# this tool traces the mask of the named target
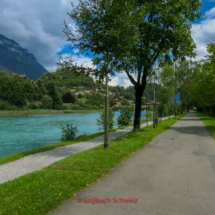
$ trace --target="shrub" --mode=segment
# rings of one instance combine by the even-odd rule
[[[14,105],[12,105],[7,101],[0,100],[0,110],[15,110],[18,108]]]
[[[68,104],[64,104],[62,107],[63,110],[69,110],[71,107],[72,106]]]
[[[54,109],[58,110],[62,110],[62,107],[64,107],[60,104],[56,104],[55,106],[54,104]]]
[[[76,110],[83,110],[84,108],[79,105],[73,105],[71,108],[71,109]]]
[[[94,110],[99,110],[99,106],[95,105],[93,105],[92,108]]]
[[[38,108],[36,104],[36,103],[33,102],[29,104],[29,108],[32,109],[38,109]]]
[[[84,102],[80,101],[79,101],[77,102],[76,103],[76,104],[84,108],[85,106]]]
[[[165,105],[162,103],[160,103],[157,107],[158,118],[159,117],[163,117],[164,115],[165,109]]]
[[[120,110],[120,115],[117,120],[119,125],[123,126],[126,125],[130,124],[131,122],[131,121],[133,114],[134,110],[132,109],[126,108],[124,108]]]
[[[146,113],[145,111],[143,115],[146,119],[147,117],[147,120],[151,120],[153,117],[153,113],[148,111]]]
[[[99,130],[105,130],[105,110],[102,110],[100,113],[100,117],[101,118],[97,119],[97,125],[99,126]],[[111,109],[109,109],[108,125],[108,129],[113,129],[114,123],[114,118],[115,114],[113,110]]]
[[[42,102],[42,107],[45,109],[52,109],[52,98],[47,95],[45,95],[44,97],[43,95]]]
[[[79,131],[78,131],[77,127],[72,125],[71,123],[70,125],[68,124],[67,123],[65,127],[61,122],[60,127],[62,131],[62,136],[61,140],[63,143],[63,141],[75,139],[76,136]]]

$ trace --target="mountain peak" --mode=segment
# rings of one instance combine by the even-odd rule
[[[7,37],[1,34],[0,35],[0,70],[2,70],[8,73],[24,74],[28,76],[29,79],[34,80],[35,80],[41,77],[47,71],[44,67],[40,65],[36,59],[33,54],[29,53],[27,49],[22,48],[15,40],[7,38]]]

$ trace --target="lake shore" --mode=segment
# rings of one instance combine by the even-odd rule
[[[43,115],[60,114],[67,114],[84,113],[97,113],[101,111],[97,110],[56,110],[38,109],[31,109],[27,110],[0,110],[0,117],[3,116],[23,116],[27,114],[28,115]]]

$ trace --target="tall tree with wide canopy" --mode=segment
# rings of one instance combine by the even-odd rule
[[[143,0],[137,0],[135,6],[136,4],[135,10],[144,10],[144,15],[142,12],[142,19],[135,20],[134,23],[138,30],[138,34],[136,44],[128,47],[126,50],[126,54],[120,59],[121,63],[121,67],[125,70],[130,80],[135,88],[136,94],[134,126],[134,130],[140,130],[141,103],[141,99],[147,83],[147,77],[153,70],[153,66],[159,58],[165,58],[166,61],[170,61],[171,57],[175,60],[187,56],[194,57],[195,53],[193,52],[195,45],[191,35],[191,22],[195,23],[198,18],[200,18],[201,13],[199,9],[202,4],[199,0],[155,0],[151,1]],[[134,71],[137,75],[137,80],[134,79],[131,74]]]
[[[202,13],[198,11],[201,5],[200,0],[131,0],[124,1],[118,0],[80,0],[79,5],[73,9],[69,15],[75,22],[77,29],[76,33],[71,32],[68,26],[65,23],[65,32],[69,41],[73,42],[74,48],[78,48],[82,52],[86,52],[89,50],[99,57],[94,58],[94,63],[98,65],[102,65],[103,70],[99,70],[98,74],[103,75],[109,73],[114,74],[113,68],[117,71],[125,71],[134,87],[136,92],[134,130],[140,130],[141,110],[141,99],[147,83],[147,77],[153,70],[153,66],[160,56],[169,61],[173,56],[175,59],[187,56],[196,56],[193,52],[195,45],[191,36],[191,22],[195,23]],[[136,80],[132,74],[136,74]]]

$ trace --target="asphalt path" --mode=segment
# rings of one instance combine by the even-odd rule
[[[136,153],[127,159],[117,167],[108,175],[79,193],[73,198],[67,201],[50,214],[55,215],[92,215],[96,214],[109,215],[130,215],[134,214],[147,215],[215,215],[215,141],[206,128],[194,112],[190,112],[185,116],[164,132],[155,138],[151,142]],[[105,201],[102,203],[91,203],[97,199]]]

